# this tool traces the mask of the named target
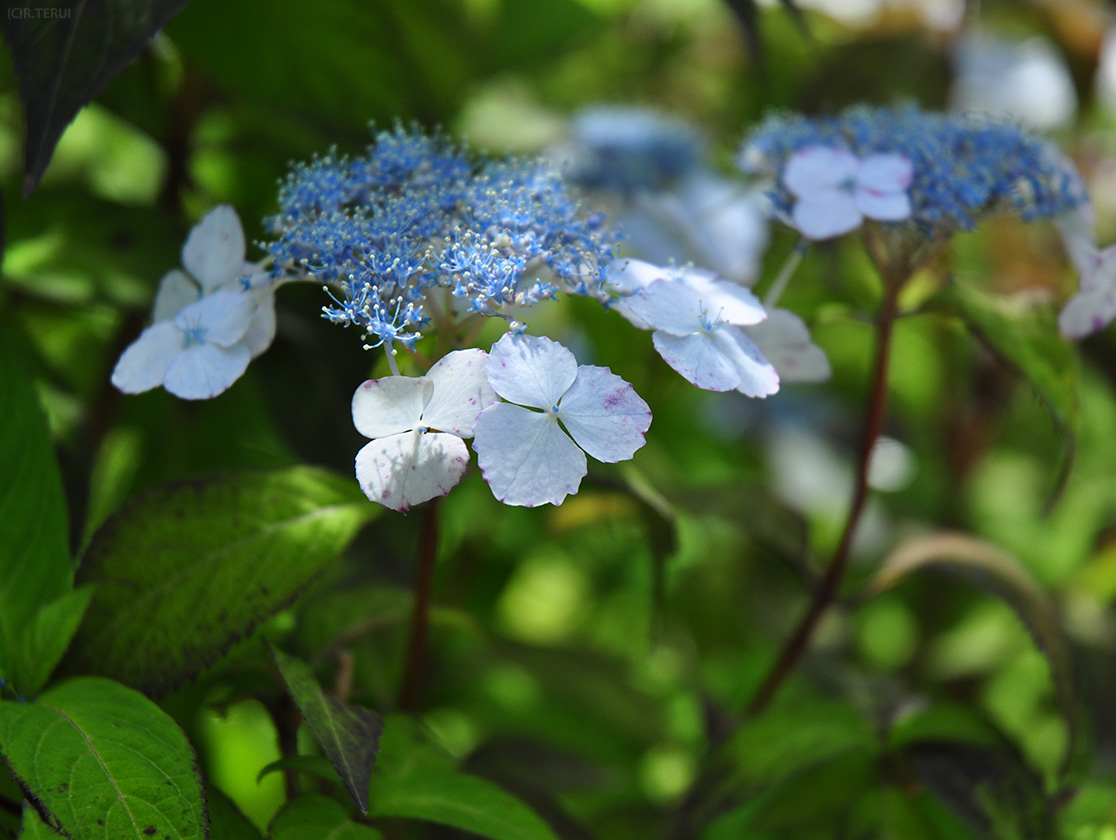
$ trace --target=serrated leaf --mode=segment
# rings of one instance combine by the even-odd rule
[[[912,765],[919,780],[980,836],[993,840],[1012,838],[1016,840],[1054,840],[1057,835],[1053,810],[1043,792],[1040,778],[1024,764],[1019,754],[1002,748],[959,741],[915,741],[904,748],[903,755]]]
[[[1014,609],[1048,662],[1059,706],[1067,726],[1067,746],[1063,770],[1072,755],[1076,738],[1076,704],[1068,642],[1053,605],[1043,590],[1016,559],[1001,549],[983,540],[962,533],[944,532],[912,538],[899,545],[885,560],[866,590],[868,594],[874,595],[892,587],[919,570],[939,570],[960,574],[1003,600]]]
[[[19,648],[15,653],[11,665],[14,684],[24,696],[32,697],[44,686],[65,652],[83,618],[91,599],[93,588],[88,586],[66,592],[42,607],[22,629]]]
[[[88,677],[72,680],[48,691],[32,704],[0,700],[0,752],[15,778],[72,840],[147,840],[155,836],[169,840],[203,840],[207,835],[207,818],[196,757],[186,737],[171,718],[143,695],[110,680]]]
[[[72,587],[73,574],[68,543],[68,530],[63,489],[46,419],[40,408],[31,382],[12,345],[9,329],[0,323],[0,459],[4,467],[4,479],[0,484],[0,644],[4,655],[0,658],[11,665],[19,659],[15,643],[41,607],[61,596]]]
[[[305,840],[309,838],[327,838],[331,840],[377,840],[382,837],[380,832],[370,827],[353,822],[343,806],[334,800],[315,794],[307,794],[292,800],[280,810],[269,826],[268,840]]]
[[[368,791],[371,772],[376,760],[383,721],[375,712],[360,707],[348,705],[322,691],[308,665],[295,658],[287,655],[269,644],[272,655],[294,702],[298,707],[313,737],[337,772],[350,795],[362,813],[368,813]]]
[[[941,298],[954,306],[967,325],[986,346],[1027,380],[1065,437],[1063,462],[1048,504],[1053,504],[1064,485],[1072,466],[1079,423],[1078,384],[1080,373],[1078,356],[1073,345],[1059,334],[1056,320],[1050,311],[987,295],[968,285],[958,283],[942,292]]]
[[[415,740],[415,730],[411,721],[402,717],[393,717],[387,722],[380,761],[372,782],[369,813],[375,816],[408,818],[434,822],[468,831],[493,840],[558,840],[550,827],[527,806],[497,785],[482,778],[455,771],[448,762],[429,747]]]
[[[0,25],[8,44],[17,76],[27,126],[24,195],[33,192],[47,166],[59,137],[77,113],[144,49],[150,40],[186,4],[187,0],[44,0],[8,7]]]
[[[209,837],[213,840],[261,840],[260,832],[232,801],[219,790],[207,784],[205,792],[209,821]]]
[[[310,581],[335,561],[360,527],[377,514],[352,479],[318,469],[302,468],[229,474],[161,486],[137,499],[109,519],[93,537],[78,571],[79,581],[99,584],[65,665],[105,675],[152,693],[180,684],[217,660],[232,643],[251,632],[258,624],[292,602]]]

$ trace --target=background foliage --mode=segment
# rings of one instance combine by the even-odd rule
[[[154,15],[119,30],[105,65],[129,63],[66,130],[37,188],[57,120],[21,110],[17,81],[42,78],[21,52],[28,22],[4,9],[8,56],[0,60],[0,163],[5,243],[0,284],[0,644],[0,750],[12,777],[0,780],[2,837],[343,838],[484,836],[494,838],[1116,838],[1116,622],[1116,403],[1111,330],[1074,347],[1059,337],[1053,319],[1074,283],[1052,227],[1002,220],[962,237],[901,299],[890,385],[891,474],[878,473],[844,587],[803,661],[761,714],[748,705],[798,618],[842,530],[871,358],[878,281],[853,249],[815,248],[783,300],[807,319],[835,369],[830,384],[789,386],[767,401],[695,391],[661,363],[649,343],[585,300],[549,312],[551,331],[632,382],[656,414],[646,445],[628,470],[600,470],[560,508],[501,507],[474,471],[443,503],[428,656],[418,698],[401,705],[416,555],[426,512],[383,514],[364,499],[350,472],[360,444],[347,406],[354,386],[387,367],[320,319],[321,292],[295,286],[280,293],[277,342],[232,389],[215,400],[189,404],[160,391],[125,398],[108,383],[114,361],[145,324],[152,296],[192,223],[214,203],[234,204],[255,241],[289,163],[331,148],[359,152],[372,122],[439,124],[489,152],[538,151],[563,138],[570,113],[591,102],[648,103],[703,125],[725,172],[744,132],[769,108],[828,112],[854,102],[948,105],[959,33],[976,27],[1016,40],[1041,34],[1070,69],[1079,107],[1056,137],[1090,180],[1104,242],[1113,238],[1113,112],[1098,79],[1109,12],[1097,2],[982,2],[943,28],[914,3],[892,2],[866,14],[699,0],[273,0],[198,0],[149,6]],[[764,265],[770,279],[793,246],[793,236],[776,231]],[[128,2],[75,4],[101,23]]]

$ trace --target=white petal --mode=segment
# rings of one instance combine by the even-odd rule
[[[546,338],[507,333],[492,346],[487,365],[488,380],[495,392],[510,402],[541,409],[548,409],[555,405],[576,378],[578,364],[572,353],[559,343]]]
[[[731,282],[710,279],[696,275],[686,277],[687,284],[696,289],[701,295],[703,308],[715,322],[742,325],[756,324],[765,319],[767,314],[760,300],[747,288]]]
[[[784,184],[791,193],[797,197],[809,195],[819,190],[833,188],[853,181],[857,174],[860,160],[851,152],[841,147],[813,146],[799,151],[790,156],[783,171],[782,179]]]
[[[1112,320],[1116,318],[1116,286],[1110,285],[1106,287],[1089,291],[1083,291],[1071,298],[1060,314],[1058,319],[1059,329],[1063,336],[1070,339],[1080,339],[1090,334],[1105,329]]]
[[[658,280],[626,299],[625,306],[631,313],[654,329],[671,335],[682,336],[690,335],[701,330],[701,316],[703,305],[701,293],[686,283],[678,280]]]
[[[808,238],[814,240],[823,240],[846,233],[860,226],[863,219],[852,194],[848,191],[830,190],[815,192],[799,199],[792,210],[792,219],[795,228]]]
[[[154,302],[152,319],[156,322],[171,319],[184,307],[200,299],[202,293],[197,284],[185,273],[178,269],[174,269],[166,274],[161,280]]]
[[[201,285],[204,291],[209,292],[234,279],[243,271],[245,251],[245,239],[240,221],[234,209],[228,205],[219,205],[208,212],[191,231],[182,251],[182,264]]]
[[[163,384],[169,392],[184,399],[209,399],[228,389],[245,371],[250,360],[250,354],[246,345],[242,344],[224,347],[209,343],[199,343],[184,349],[171,363],[166,372]]]
[[[911,184],[914,172],[913,165],[907,157],[901,154],[889,153],[869,155],[861,159],[856,175],[856,186],[878,192],[894,192],[905,191]]]
[[[796,314],[784,309],[773,309],[768,311],[768,318],[763,323],[744,328],[745,332],[756,344],[764,356],[774,367],[782,382],[818,382],[828,380],[831,375],[831,368],[825,353],[811,341],[807,326]]]
[[[178,328],[184,331],[199,327],[204,327],[203,341],[227,347],[239,343],[248,331],[257,303],[252,295],[231,288],[218,291],[180,310],[173,321]]]
[[[352,415],[355,428],[364,436],[375,439],[397,434],[414,429],[419,425],[423,412],[433,393],[434,385],[424,377],[411,377],[394,376],[373,380],[367,380],[356,389],[352,401]]]
[[[856,206],[860,213],[869,218],[880,221],[898,221],[910,218],[912,211],[912,205],[907,192],[880,192],[869,189],[859,188],[855,192],[855,200]]]
[[[448,434],[408,431],[371,441],[358,452],[355,462],[356,477],[362,490],[369,499],[397,511],[404,511],[412,506],[436,497],[446,495],[460,480],[468,466],[469,454],[464,442],[458,437]]]
[[[625,294],[634,292],[649,285],[653,281],[661,279],[669,279],[671,275],[671,270],[640,259],[624,259],[615,261],[610,268],[606,281],[609,286]]]
[[[645,442],[644,437],[652,418],[648,404],[638,396],[631,385],[605,367],[583,365],[578,368],[577,379],[561,400],[558,418],[575,442],[590,455],[603,462],[613,463],[630,458]]]
[[[779,388],[779,378],[777,372],[755,344],[740,327],[726,326],[713,333],[713,342],[724,356],[735,366],[739,380],[734,389],[750,397],[764,397],[776,393]]]
[[[653,344],[664,360],[682,376],[696,386],[704,390],[727,391],[736,388],[740,383],[740,375],[735,365],[723,355],[714,344],[710,335],[702,333],[679,337],[656,331],[653,336]]]
[[[424,425],[465,438],[471,437],[476,418],[484,408],[498,401],[498,397],[487,380],[487,355],[483,350],[475,348],[451,352],[435,363],[425,377],[434,384],[433,394],[422,415],[422,421]]]
[[[560,504],[568,494],[576,492],[587,469],[585,454],[562,430],[549,412],[536,412],[506,403],[497,403],[484,410],[477,419],[473,449],[477,452],[479,466],[495,497],[506,504],[532,507],[543,503]]]
[[[274,295],[267,293],[259,303],[249,322],[249,327],[242,339],[249,349],[252,359],[256,358],[266,350],[273,341],[276,333],[276,316]]]
[[[1116,246],[1110,246],[1102,250],[1097,251],[1088,259],[1079,277],[1079,283],[1081,291],[1095,291],[1116,286]]]
[[[122,354],[115,367],[111,378],[112,384],[124,393],[134,394],[162,386],[168,368],[172,362],[183,350],[183,334],[172,322],[162,321],[146,329]]]

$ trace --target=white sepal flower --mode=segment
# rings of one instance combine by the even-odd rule
[[[461,479],[469,463],[469,453],[462,439],[471,437],[478,414],[498,399],[486,378],[486,354],[480,349],[453,351],[434,364],[424,377],[395,376],[364,382],[355,392],[352,402],[353,422],[358,431],[372,439],[356,456],[355,467],[358,483],[369,499],[397,511],[404,511],[417,504],[448,493]]]
[[[629,384],[605,368],[578,364],[571,351],[547,338],[507,334],[492,346],[489,356],[488,379],[497,394],[509,401],[488,406],[477,419],[473,447],[478,456],[478,464],[495,497],[506,504],[530,507],[545,503],[558,504],[577,489],[587,471],[586,452],[601,461],[612,463],[630,458],[642,445],[651,421],[650,409]]]
[[[789,158],[782,174],[783,183],[796,200],[791,212],[794,227],[809,239],[818,240],[831,238],[856,229],[867,218],[882,221],[898,221],[911,217],[912,207],[907,190],[913,178],[913,167],[909,159],[899,154],[873,154],[860,158],[842,147],[814,146],[799,150]]]
[[[246,369],[251,357],[245,337],[257,304],[252,294],[225,288],[184,307],[172,319],[158,322],[146,329],[122,355],[113,372],[112,383],[124,393],[139,393],[162,385],[170,392],[184,399],[209,399],[226,390]]]
[[[774,367],[782,383],[827,381],[831,375],[830,363],[823,350],[812,342],[807,326],[799,316],[789,310],[769,307],[767,311],[768,317],[763,322],[743,328],[749,337],[756,343],[763,355]]]
[[[758,299],[748,290],[735,284],[714,280],[692,272],[673,279],[655,279],[618,304],[617,309],[653,330],[653,344],[665,361],[685,378],[699,388],[716,391],[737,390],[749,396],[765,397],[778,391],[779,375],[742,328],[762,322],[767,315]]]
[[[1061,334],[1070,339],[1079,339],[1104,329],[1116,316],[1116,244],[1098,251],[1082,263],[1080,278],[1080,291],[1070,299],[1060,314],[1058,321]]]

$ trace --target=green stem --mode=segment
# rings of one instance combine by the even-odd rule
[[[770,703],[778,689],[794,669],[805,652],[820,620],[835,599],[847,566],[852,540],[867,498],[870,456],[882,430],[886,413],[888,371],[893,324],[898,312],[898,296],[902,284],[886,276],[884,297],[878,317],[878,331],[874,369],[852,498],[843,534],[824,575],[815,590],[809,607],[792,635],[784,645],[781,654],[747,707],[747,712],[752,715],[761,713]]]
[[[440,499],[435,498],[426,506],[421,534],[417,574],[405,671],[400,697],[400,708],[407,712],[412,712],[417,708],[426,656],[430,601],[438,543],[438,511]]]

